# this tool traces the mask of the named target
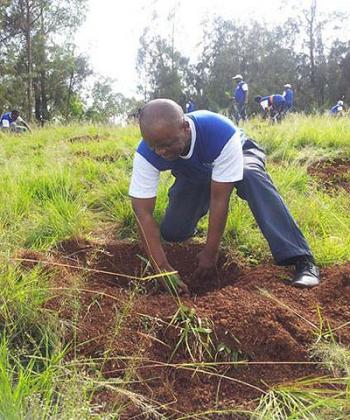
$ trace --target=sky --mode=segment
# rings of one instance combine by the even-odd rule
[[[251,19],[274,23],[283,22],[287,17],[292,3],[298,3],[300,8],[306,8],[310,7],[311,0],[203,0],[89,0],[87,18],[85,22],[77,33],[75,38],[79,51],[89,55],[91,65],[94,71],[115,80],[114,86],[115,90],[127,96],[136,96],[137,86],[136,56],[139,45],[139,39],[145,27],[151,25],[154,11],[158,14],[157,24],[155,29],[165,36],[169,36],[171,28],[166,18],[172,10],[175,10],[175,46],[184,55],[195,61],[200,51],[198,45],[202,36],[203,22],[206,17],[221,16],[227,19],[239,19],[243,21]],[[318,11],[325,13],[336,10],[350,13],[350,0],[318,0]],[[342,33],[350,40],[350,30],[347,26]]]

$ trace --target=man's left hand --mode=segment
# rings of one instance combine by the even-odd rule
[[[209,252],[205,249],[204,248],[197,256],[197,267],[194,273],[194,277],[197,278],[204,278],[214,273],[216,269],[216,264],[218,257],[218,253]]]

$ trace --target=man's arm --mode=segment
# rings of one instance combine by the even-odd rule
[[[144,247],[153,266],[157,271],[167,273],[176,271],[170,264],[168,261],[160,240],[160,234],[158,226],[153,216],[156,199],[152,198],[141,199],[132,197],[132,205],[137,221]],[[163,283],[164,287],[173,291],[177,290],[182,293],[188,293],[188,286],[183,282],[177,274],[171,278],[171,280]]]
[[[244,89],[245,95],[245,101],[244,101],[247,106],[248,102],[248,95],[249,91],[247,83],[245,83],[244,87],[243,91]]]
[[[173,272],[173,270],[168,261],[160,240],[160,234],[158,226],[153,216],[153,212],[155,207],[156,198],[132,198],[132,205],[137,221],[141,237],[146,251],[155,268],[161,271],[169,270]]]
[[[29,125],[24,119],[19,116],[17,119],[17,121],[27,128],[29,132],[30,131],[31,133],[31,129]]]
[[[210,203],[208,232],[206,244],[203,250],[198,256],[198,266],[195,275],[200,277],[205,275],[214,268],[217,260],[219,248],[226,224],[230,197],[234,184],[233,182],[219,182],[211,181],[211,192]]]

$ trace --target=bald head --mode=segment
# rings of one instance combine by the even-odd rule
[[[176,129],[183,123],[184,115],[182,108],[175,102],[169,99],[156,99],[147,103],[143,108],[140,115],[140,120],[139,118],[141,133],[145,139],[152,138],[153,134],[166,127]]]
[[[141,111],[139,119],[140,128],[143,138],[156,153],[168,160],[172,160],[178,157],[186,148],[190,142],[191,137],[190,132],[189,123],[185,120],[182,108],[175,102],[169,99],[155,99],[146,104]]]

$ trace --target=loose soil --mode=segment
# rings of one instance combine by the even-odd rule
[[[309,174],[318,178],[322,181],[322,183],[327,189],[342,188],[350,193],[350,159],[339,158],[332,160],[323,160],[312,165],[308,169]]]
[[[128,378],[132,381],[128,389],[151,400],[167,418],[178,418],[183,413],[196,413],[210,409],[224,409],[239,407],[254,409],[258,399],[269,387],[308,376],[320,376],[326,374],[317,364],[310,364],[310,347],[320,333],[320,315],[329,323],[337,340],[344,345],[350,345],[350,325],[342,326],[350,320],[350,263],[323,269],[321,286],[311,290],[301,290],[289,286],[286,280],[293,273],[288,269],[266,263],[255,267],[248,267],[224,252],[220,255],[217,272],[209,278],[198,281],[193,278],[196,256],[203,245],[189,242],[181,245],[169,245],[165,246],[171,264],[179,269],[179,273],[190,289],[190,294],[180,298],[183,304],[193,309],[202,320],[208,319],[213,330],[213,342],[227,350],[216,353],[216,361],[227,362],[233,359],[248,362],[244,364],[224,363],[214,370],[202,366],[195,371],[187,365],[191,359],[184,346],[180,346],[171,361],[167,363],[178,340],[180,329],[168,325],[178,307],[175,299],[167,293],[155,288],[153,282],[132,279],[151,274],[143,258],[145,254],[137,242],[94,243],[82,239],[65,241],[46,258],[51,262],[68,264],[74,267],[60,267],[52,281],[61,288],[47,304],[48,309],[58,312],[60,318],[75,326],[76,353],[78,357],[96,359],[106,378]],[[107,389],[95,394],[95,402],[106,410],[126,399],[118,393]],[[144,418],[136,406],[130,403],[120,418]],[[24,251],[21,256],[43,262],[42,256]],[[74,330],[67,328],[66,340],[72,339]],[[227,418],[244,418],[230,414]],[[82,271],[78,267],[97,271]]]

